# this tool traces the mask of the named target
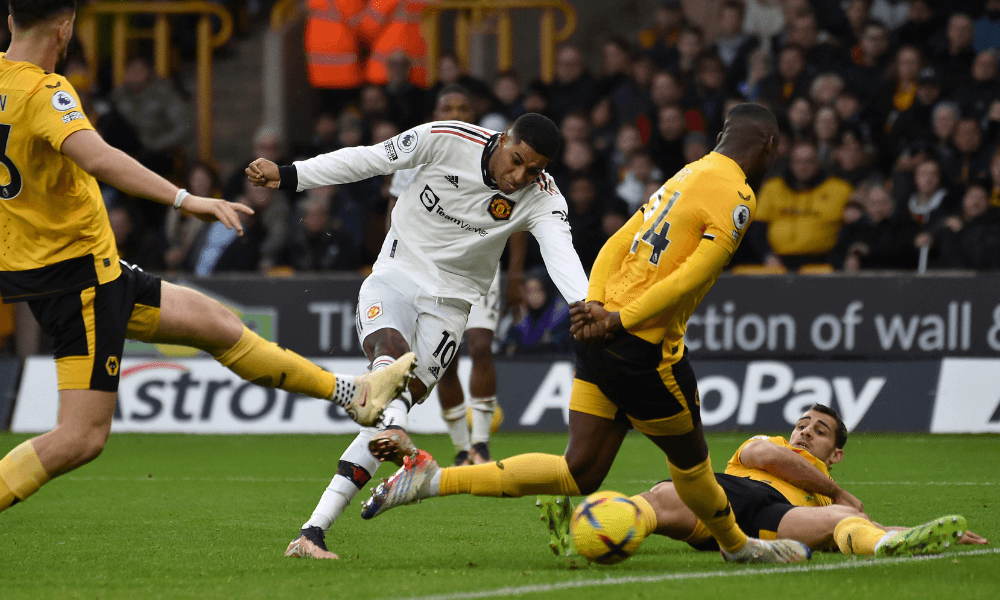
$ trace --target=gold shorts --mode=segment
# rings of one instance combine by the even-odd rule
[[[161,279],[123,262],[122,274],[114,281],[59,296],[32,301],[28,304],[43,331],[54,339],[53,350],[56,361],[59,390],[86,389],[114,392],[118,389],[120,365],[125,338],[148,341],[155,333],[159,324]]]
[[[693,430],[695,423],[699,421],[697,382],[686,351],[679,359],[663,352],[661,347],[624,332],[603,346],[576,345],[576,376],[570,402],[570,409],[600,417],[630,423],[635,429],[648,436],[671,436],[685,434]]]

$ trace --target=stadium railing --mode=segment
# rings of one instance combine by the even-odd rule
[[[510,70],[513,65],[513,24],[512,11],[542,11],[539,20],[539,54],[540,58],[539,75],[541,80],[547,83],[551,81],[554,73],[556,47],[571,36],[577,25],[577,16],[574,8],[566,0],[443,0],[429,4],[424,11],[424,35],[428,48],[427,60],[429,80],[434,82],[441,48],[440,31],[441,14],[448,11],[454,12],[455,49],[456,55],[463,70],[472,71],[473,35],[495,35],[497,39],[497,65],[500,72]],[[556,29],[557,13],[562,13],[564,23],[560,29]]]
[[[128,55],[128,41],[136,39],[151,39],[154,47],[154,67],[159,76],[165,78],[170,75],[171,31],[170,18],[182,15],[197,15],[196,37],[197,85],[197,130],[199,158],[212,163],[212,59],[213,51],[228,41],[233,33],[233,20],[228,10],[218,4],[197,0],[172,2],[126,2],[100,1],[89,3],[81,9],[78,19],[78,35],[87,57],[91,78],[96,80],[98,67],[99,17],[110,16],[112,20],[112,52],[113,83],[118,86],[124,79]],[[141,28],[133,26],[130,20],[137,15],[153,15],[155,24],[150,28]],[[213,17],[218,18],[219,30],[213,34]]]

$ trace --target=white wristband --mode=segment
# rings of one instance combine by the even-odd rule
[[[173,206],[175,210],[180,209],[182,203],[184,199],[190,195],[190,194],[187,190],[182,188],[177,192]]]

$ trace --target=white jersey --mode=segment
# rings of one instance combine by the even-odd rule
[[[391,218],[392,225],[372,271],[378,273],[397,273],[412,279],[430,295],[445,298],[459,298],[475,304],[488,292],[509,235],[518,231],[530,231],[537,240],[549,275],[566,301],[583,300],[589,283],[574,247],[567,219],[567,204],[551,176],[544,171],[532,184],[513,194],[501,194],[488,171],[488,158],[496,146],[500,133],[458,121],[439,121],[421,125],[375,146],[346,148],[293,164],[297,191],[333,184],[342,184],[419,167],[408,185],[400,194]],[[283,166],[282,179],[292,174]],[[282,182],[282,188],[289,187],[291,182]]]

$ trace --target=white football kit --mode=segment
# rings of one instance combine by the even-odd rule
[[[487,294],[482,297],[478,303],[472,304],[469,314],[466,329],[472,329],[477,328],[489,330],[495,335],[499,325],[501,304],[500,296],[501,277],[499,267]],[[420,167],[398,171],[392,176],[389,193],[393,198],[398,198],[414,178]]]
[[[510,234],[529,230],[537,240],[550,277],[568,302],[585,299],[588,281],[573,245],[567,218],[567,204],[551,176],[545,172],[525,188],[513,194],[502,194],[490,175],[487,164],[501,134],[459,121],[439,121],[421,125],[375,146],[347,148],[281,167],[281,188],[302,190],[328,185],[346,183],[418,167],[407,187],[400,194],[392,215],[392,224],[370,277],[363,283],[358,306],[359,337],[362,341],[373,332],[390,326],[403,334],[418,357],[417,377],[430,389],[455,354],[445,355],[445,349],[459,342],[467,323],[469,307],[487,294],[496,275],[499,261]]]

